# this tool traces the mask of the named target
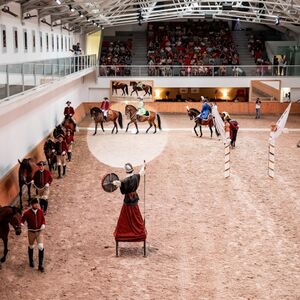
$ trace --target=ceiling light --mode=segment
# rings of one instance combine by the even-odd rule
[[[76,10],[71,6],[73,5],[68,5],[69,8],[71,12],[74,12]]]
[[[61,3],[61,0],[55,0],[57,4],[61,5],[62,1]]]
[[[82,13],[83,12],[79,12],[79,16],[82,17],[84,17]]]
[[[275,24],[276,26],[280,25],[280,18],[278,15],[275,20]]]

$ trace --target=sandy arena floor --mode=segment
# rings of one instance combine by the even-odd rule
[[[145,138],[159,144],[162,138],[167,141],[161,153],[148,164],[146,176],[146,222],[148,233],[148,258],[142,256],[142,244],[121,244],[121,257],[116,258],[113,233],[122,204],[122,198],[119,190],[111,194],[105,193],[100,186],[101,177],[108,172],[115,172],[123,176],[122,168],[114,168],[104,164],[92,155],[87,144],[87,133],[91,139],[92,131],[81,130],[76,137],[73,160],[68,166],[67,175],[62,181],[55,179],[52,185],[45,235],[45,273],[41,274],[35,269],[30,269],[27,263],[27,246],[26,229],[19,238],[11,230],[10,237],[10,251],[0,273],[0,300],[25,299],[96,299],[212,299],[240,300],[245,299],[295,300],[300,298],[300,205],[300,148],[295,147],[300,138],[300,130],[283,134],[277,142],[276,178],[272,180],[267,177],[267,147],[268,131],[257,131],[253,128],[268,129],[271,122],[276,122],[279,116],[271,116],[258,120],[248,117],[238,117],[241,129],[238,135],[237,146],[231,155],[232,166],[230,179],[223,179],[223,145],[215,136],[211,140],[206,130],[203,138],[196,138],[191,130],[159,132],[157,136],[141,134],[137,135],[120,133],[115,136],[99,133],[93,138],[104,144],[108,138],[121,157],[129,138],[135,145],[143,145]],[[193,124],[183,115],[162,115],[163,128],[192,128]],[[300,128],[300,117],[290,116],[287,128]],[[139,189],[141,198],[140,208],[143,213],[143,181]],[[88,117],[79,126],[84,127],[92,126],[91,121]],[[147,146],[144,150],[146,157],[153,146]]]

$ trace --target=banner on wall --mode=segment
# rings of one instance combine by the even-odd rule
[[[110,85],[110,97],[111,101],[132,101],[137,100],[138,97],[142,97],[145,101],[153,101],[153,80],[111,80]]]

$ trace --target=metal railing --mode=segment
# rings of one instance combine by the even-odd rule
[[[24,63],[0,65],[0,99],[4,99],[35,87],[61,78],[68,75],[93,67],[95,67],[97,62],[96,55],[84,55],[80,56],[75,56],[55,59]]]
[[[106,77],[117,76],[133,76],[137,77],[141,76],[160,77],[169,77],[180,76],[184,77],[201,76],[215,77],[224,76],[233,76],[237,77],[244,76],[259,76],[257,77],[266,76],[300,76],[300,65],[288,65],[284,66],[270,65],[98,65],[98,75]]]

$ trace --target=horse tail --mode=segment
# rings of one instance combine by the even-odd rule
[[[160,115],[159,114],[155,114],[157,115],[158,124],[158,128],[161,130],[162,130],[161,126],[161,122]]]
[[[122,113],[120,112],[118,112],[118,122],[121,129],[123,128],[123,124]]]
[[[149,85],[150,93],[151,96],[152,94],[152,87],[153,86]]]
[[[217,137],[221,135],[220,134],[216,126],[215,119],[215,117],[213,117],[213,125],[215,129],[215,132]]]
[[[128,89],[128,85],[126,83],[125,86],[125,92],[127,96],[129,93]]]

